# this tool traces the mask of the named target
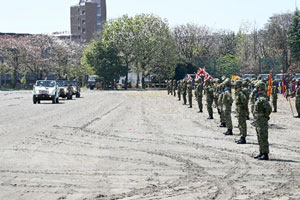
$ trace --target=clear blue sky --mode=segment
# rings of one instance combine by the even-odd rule
[[[107,0],[108,18],[111,19],[127,14],[131,16],[141,13],[153,13],[163,18],[168,19],[170,26],[189,23],[195,23],[201,25],[205,25],[214,29],[223,29],[237,31],[242,23],[247,22],[256,23],[257,27],[262,27],[271,15],[295,10],[296,0],[181,0],[183,1],[175,0]],[[70,6],[79,2],[79,0],[1,0],[0,21],[0,32],[35,33],[51,33],[55,31],[65,31],[70,29],[70,19],[69,12]],[[297,0],[299,8],[300,0]]]

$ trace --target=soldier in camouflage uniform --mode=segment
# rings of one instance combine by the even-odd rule
[[[206,79],[205,82],[206,87],[205,88],[205,92],[206,98],[207,108],[209,116],[208,119],[213,119],[213,108],[212,110],[213,98],[214,96],[213,95],[214,91],[211,85],[211,83],[209,79]]]
[[[231,80],[227,78],[224,82],[225,87],[224,91],[223,102],[223,106],[225,118],[225,124],[226,122],[227,131],[223,134],[228,135],[233,135],[232,128],[233,130],[231,115],[231,111],[233,100],[231,93]]]
[[[238,121],[238,125],[241,137],[240,138],[237,142],[237,144],[246,144],[247,130],[246,118],[248,113],[247,112],[247,103],[248,101],[246,96],[243,90],[243,84],[242,80],[236,80],[235,86],[236,94],[235,96],[236,110]]]
[[[202,101],[203,93],[203,87],[202,80],[203,79],[199,78],[197,80],[197,85],[195,91],[196,97],[198,104],[199,112],[202,113],[203,111],[203,105]]]
[[[295,92],[296,94],[296,99],[295,104],[298,115],[297,117],[296,115],[296,118],[300,118],[300,79],[298,79],[297,82],[297,88]]]
[[[170,94],[170,82],[168,81],[166,81],[166,83],[168,95]]]
[[[251,93],[250,96],[251,110],[251,112],[254,118],[254,109],[255,101],[255,97],[257,93],[257,89],[255,88],[254,88]]]
[[[178,101],[181,101],[181,94],[182,86],[181,81],[177,81],[177,90],[178,88],[177,93],[178,97]]]
[[[274,79],[273,84],[271,91],[272,102],[273,108],[273,112],[277,112],[277,101],[278,97],[277,90],[276,82]]]
[[[185,79],[184,78],[182,85],[182,94],[184,102],[183,105],[186,105],[187,101],[186,97],[187,93],[187,84]]]
[[[270,119],[270,115],[272,111],[272,109],[267,99],[265,91],[265,83],[261,82],[258,82],[256,86],[257,90],[257,94],[255,98],[254,113],[254,117],[255,121],[254,122],[256,129],[259,146],[259,150],[260,152],[257,156],[253,157],[260,160],[268,160],[269,158],[268,154],[269,154],[268,132],[268,120]]]
[[[214,79],[213,90],[214,88],[214,103],[216,108],[218,109],[218,101],[219,89],[218,84],[219,86],[218,81],[220,79]],[[220,115],[219,109],[218,112]]]
[[[173,92],[175,98],[176,96],[177,84],[176,80],[173,80]]]
[[[192,91],[193,91],[192,82],[191,80],[188,80],[188,84],[187,88],[188,92],[188,96],[189,106],[190,104],[189,108],[192,108],[192,100],[193,96]]]
[[[251,89],[250,91],[248,83],[246,80],[242,82],[243,87],[242,90],[246,97],[247,101],[245,105],[246,113],[246,119],[248,120],[250,119],[249,104]]]
[[[219,85],[219,91],[218,100],[218,104],[219,108],[218,108],[220,112],[220,127],[224,127],[225,129],[226,125],[225,116],[224,114],[223,105],[224,87],[224,84],[223,83]]]

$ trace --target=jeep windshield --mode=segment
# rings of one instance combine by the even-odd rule
[[[55,81],[37,81],[36,84],[36,86],[43,87],[54,87],[56,83]]]
[[[78,85],[76,81],[70,81],[69,84],[73,86],[77,86]]]

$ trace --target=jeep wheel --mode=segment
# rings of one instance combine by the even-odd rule
[[[36,104],[38,100],[37,100],[36,96],[33,96],[33,104]]]
[[[56,99],[54,95],[52,98],[52,104],[55,104],[56,103]]]
[[[67,98],[68,100],[71,99],[71,96],[69,92],[67,95]]]

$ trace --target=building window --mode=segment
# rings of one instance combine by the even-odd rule
[[[97,23],[101,23],[101,16],[97,16]]]
[[[83,24],[87,23],[86,22],[83,18],[82,23]]]
[[[84,15],[85,15],[85,10],[82,10],[81,14]]]
[[[97,31],[100,32],[101,30],[101,24],[97,24]]]
[[[82,28],[82,33],[85,33],[85,28]]]
[[[80,26],[78,26],[78,30],[81,30]]]

